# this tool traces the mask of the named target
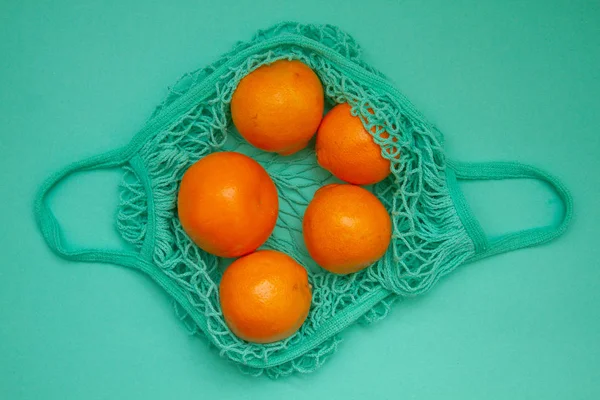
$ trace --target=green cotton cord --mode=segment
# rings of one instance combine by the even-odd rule
[[[456,178],[450,185],[453,189],[454,198],[458,213],[475,244],[476,252],[468,261],[473,261],[494,255],[527,247],[536,246],[550,241],[562,235],[567,229],[572,218],[573,208],[573,200],[568,190],[560,180],[552,175],[538,168],[520,163],[514,162],[494,162],[470,163],[447,161],[449,166]],[[503,180],[506,179],[535,179],[547,183],[559,197],[563,206],[561,222],[556,226],[550,226],[528,229],[503,235],[492,240],[488,239],[470,210],[463,196],[457,193],[457,180]]]
[[[100,262],[109,263],[127,266],[136,266],[138,254],[132,252],[120,251],[109,251],[102,249],[87,249],[73,250],[69,249],[64,245],[62,237],[63,235],[56,219],[47,202],[47,195],[59,182],[76,172],[80,172],[100,168],[114,168],[122,165],[125,161],[120,150],[85,159],[84,160],[70,165],[52,176],[46,180],[39,190],[34,202],[34,213],[43,236],[50,248],[58,255],[68,260],[87,262]]]
[[[144,193],[149,194],[145,197],[146,203],[146,209],[150,210],[154,210],[154,196],[150,195],[152,186],[147,172],[142,159],[136,155],[131,159],[131,167],[137,172],[136,176],[139,177],[144,188]],[[151,260],[155,245],[155,234],[156,216],[154,212],[149,212],[146,216],[146,221],[147,227],[144,240],[140,250],[140,256],[146,260]]]
[[[284,376],[294,372],[311,372],[318,368],[338,348],[340,332],[354,322],[369,323],[385,317],[395,299],[426,293],[442,277],[467,261],[551,240],[563,232],[571,217],[572,201],[561,183],[539,170],[518,164],[490,164],[477,166],[453,163],[446,166],[442,146],[442,135],[384,77],[360,58],[360,49],[351,37],[335,27],[283,23],[257,33],[251,41],[240,43],[210,66],[183,76],[146,124],[125,148],[72,164],[47,180],[36,196],[34,209],[40,229],[49,246],[60,256],[71,260],[117,264],[141,270],[152,278],[173,298],[185,322],[198,328],[223,356],[235,362],[245,371],[254,375]],[[348,101],[391,163],[391,176],[371,189],[389,211],[393,221],[393,238],[389,250],[379,262],[356,274],[337,276],[321,270],[309,257],[302,240],[301,223],[303,212],[316,188],[336,180],[317,166],[314,151],[308,149],[286,158],[256,150],[230,131],[229,101],[239,80],[254,69],[281,59],[297,59],[307,64],[320,76],[329,105]],[[264,247],[286,252],[307,267],[313,290],[311,310],[301,330],[288,339],[267,345],[247,343],[234,336],[224,323],[218,299],[218,283],[222,270],[218,259],[198,249],[185,234],[176,216],[176,196],[181,175],[195,161],[212,152],[221,150],[237,151],[250,155],[265,167],[275,182],[280,195],[280,212],[276,229]],[[78,171],[115,167],[124,167],[117,227],[123,238],[132,244],[138,251],[72,250],[63,243],[63,234],[47,202],[47,195],[61,180]],[[460,179],[496,179],[517,177],[521,175],[547,180],[556,188],[565,204],[565,217],[561,226],[528,230],[489,242],[469,210],[456,181]]]

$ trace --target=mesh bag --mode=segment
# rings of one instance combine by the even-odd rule
[[[491,163],[478,165],[448,164],[443,153],[442,136],[381,74],[362,60],[360,48],[350,36],[335,27],[283,23],[257,33],[250,41],[240,43],[208,67],[186,74],[175,84],[162,104],[158,106],[144,127],[125,148],[71,165],[48,180],[38,195],[36,210],[41,229],[50,246],[61,256],[75,260],[115,263],[142,270],[150,276],[173,297],[177,313],[191,331],[205,337],[220,353],[249,373],[273,377],[316,370],[338,348],[341,331],[354,322],[367,324],[385,317],[395,300],[424,293],[441,277],[467,261],[496,253],[547,241],[563,232],[570,216],[570,197],[559,182],[539,170],[518,164]],[[344,276],[334,275],[316,266],[307,253],[301,234],[302,216],[315,191],[336,179],[317,165],[313,145],[287,158],[258,150],[243,140],[232,126],[229,106],[233,91],[244,76],[259,67],[281,59],[300,60],[316,71],[324,87],[327,107],[347,101],[382,148],[382,155],[391,161],[391,175],[370,188],[386,207],[392,219],[393,237],[387,253],[375,264],[360,272]],[[313,289],[312,305],[307,319],[299,331],[287,339],[269,344],[248,343],[234,336],[226,325],[220,310],[218,287],[226,262],[199,249],[185,234],[177,217],[176,203],[179,183],[186,169],[208,153],[225,150],[241,152],[255,158],[268,172],[278,188],[280,207],[276,229],[263,247],[285,252],[307,268]],[[75,171],[116,166],[124,167],[117,221],[118,232],[135,247],[136,251],[70,250],[62,243],[57,224],[45,202],[45,195],[58,181]],[[565,203],[567,211],[561,226],[528,230],[503,243],[489,242],[470,213],[456,185],[456,179],[493,179],[531,177],[551,182]]]

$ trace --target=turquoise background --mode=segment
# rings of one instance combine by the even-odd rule
[[[100,1],[91,3],[70,0],[32,1],[3,0],[0,9],[0,399],[162,399],[166,398],[355,399],[600,399],[600,247],[597,242],[600,184],[600,2],[594,1],[373,1],[369,4],[347,0],[263,1]],[[575,217],[567,235],[548,245],[498,256],[460,268],[439,283],[429,295],[398,304],[387,319],[368,328],[353,327],[346,332],[339,352],[317,373],[275,381],[243,375],[198,338],[189,336],[174,316],[169,299],[149,280],[134,271],[103,265],[69,263],[54,256],[42,240],[33,220],[32,201],[36,189],[50,173],[70,162],[126,144],[179,75],[211,62],[238,40],[248,39],[256,29],[285,20],[336,24],[352,34],[363,47],[365,58],[387,75],[446,135],[446,150],[451,157],[465,161],[512,160],[528,162],[553,172],[572,190],[575,202]],[[114,231],[114,214],[118,199],[119,171],[106,171],[73,177],[56,191],[51,203],[74,245],[123,247]],[[525,181],[465,184],[466,195],[489,235],[558,221],[560,206],[548,187]]]

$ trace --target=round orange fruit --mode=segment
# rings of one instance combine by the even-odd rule
[[[262,66],[245,76],[240,82],[233,94],[231,102],[231,111],[233,123],[241,135],[250,143],[260,149],[285,155],[292,154],[304,148],[315,133],[323,116],[324,104],[323,88],[317,75],[305,64],[296,60],[280,60],[268,65]]]
[[[359,117],[351,115],[351,106],[345,102],[331,109],[324,117],[318,130],[316,142],[316,153],[319,164],[338,178],[349,183],[360,185],[374,184],[386,178],[390,172],[390,161],[383,157],[381,147],[375,143],[372,136],[364,127]]]
[[[361,187],[347,184],[330,184],[319,189],[305,211],[303,222],[303,234],[306,246],[311,256],[322,268],[337,274],[346,274],[356,272],[374,263],[384,255],[391,240],[392,226],[390,217],[384,206],[372,193]]]
[[[190,238],[202,249],[212,254],[223,257],[235,257],[247,254],[255,250],[266,241],[274,229],[278,214],[278,195],[275,185],[263,167],[248,156],[234,152],[217,152],[204,157],[190,167],[185,173],[181,182],[178,195],[178,215],[183,228]]]
[[[221,308],[225,321],[234,334],[244,340],[257,343],[269,343],[281,340],[294,334],[302,325],[309,313],[312,295],[307,273],[303,267],[286,254],[270,250],[262,250],[238,259],[226,269],[221,279],[219,292]]]

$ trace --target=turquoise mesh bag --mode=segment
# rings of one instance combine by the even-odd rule
[[[140,131],[126,147],[70,165],[49,178],[42,186],[35,200],[35,213],[41,231],[50,248],[61,257],[76,261],[110,263],[137,269],[148,275],[173,298],[178,315],[192,331],[203,336],[226,358],[236,363],[247,372],[273,377],[316,370],[339,347],[341,330],[356,322],[367,324],[383,318],[396,300],[425,293],[442,277],[460,265],[503,252],[547,242],[565,232],[572,214],[572,200],[567,190],[557,179],[539,169],[518,163],[497,162],[473,164],[451,162],[444,157],[442,136],[384,76],[361,59],[359,47],[349,35],[330,25],[319,26],[284,23],[258,32],[249,42],[241,42],[211,65],[185,75],[177,82]],[[257,150],[242,140],[232,126],[229,107],[232,94],[241,78],[254,69],[281,59],[298,59],[310,66],[318,75],[323,85],[328,106],[348,102],[381,146],[383,156],[391,160],[391,173],[388,178],[370,188],[390,212],[393,223],[392,243],[382,259],[363,271],[345,276],[334,275],[319,268],[309,257],[302,241],[301,222],[304,210],[316,190],[335,179],[317,165],[313,147],[287,157]],[[239,339],[231,333],[224,322],[219,305],[218,283],[225,266],[223,261],[199,249],[186,236],[177,217],[176,200],[179,183],[185,169],[210,152],[232,150],[250,155],[265,167],[277,186],[280,198],[280,213],[275,231],[263,247],[279,250],[289,254],[307,268],[313,289],[312,306],[307,320],[298,332],[287,339],[271,344],[252,344]],[[47,194],[63,179],[75,172],[120,166],[124,171],[116,226],[123,238],[132,245],[130,250],[74,249],[65,244],[62,232],[47,203]],[[457,180],[519,179],[532,178],[547,182],[556,191],[564,206],[562,221],[558,225],[524,230],[492,239],[487,237],[471,213],[458,185]]]

